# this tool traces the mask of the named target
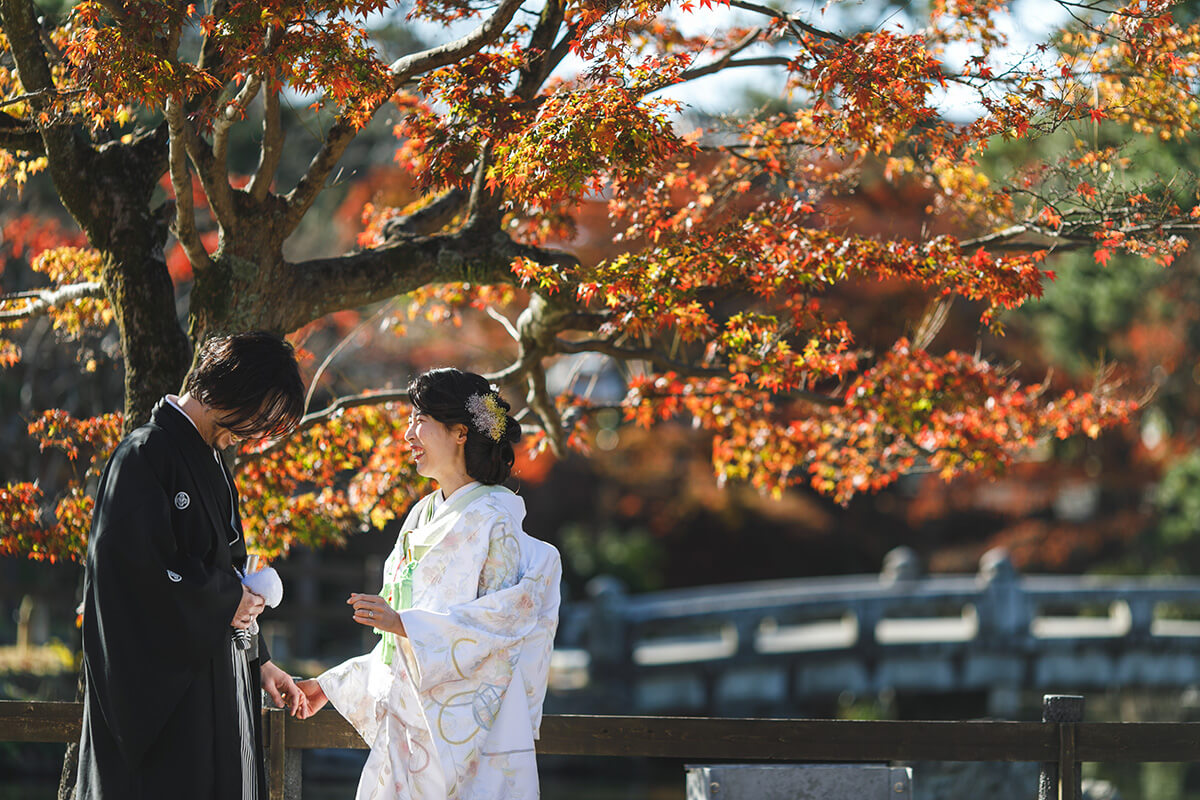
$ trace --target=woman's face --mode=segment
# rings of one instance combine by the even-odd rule
[[[455,478],[465,475],[464,447],[466,436],[465,426],[461,424],[448,426],[415,409],[410,416],[404,439],[410,446],[417,471],[420,475],[436,480],[443,488],[455,482]]]

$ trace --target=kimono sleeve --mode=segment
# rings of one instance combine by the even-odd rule
[[[230,636],[230,623],[242,596],[240,583],[234,575],[180,549],[172,523],[170,496],[161,482],[175,464],[146,442],[121,445],[107,467],[101,484],[89,549],[85,603],[84,638],[89,684],[123,755],[130,764],[139,762],[174,710],[200,664],[218,655]]]
[[[555,550],[520,533],[511,519],[502,514],[494,521],[490,536],[491,546],[480,570],[481,594],[473,600],[451,606],[443,611],[416,608],[399,612],[419,670],[421,692],[437,685],[465,680],[505,686],[531,635],[545,629],[546,613],[553,613],[556,624],[558,583],[561,569]],[[524,546],[545,548],[554,555],[522,560],[520,548]]]
[[[375,699],[381,672],[388,669],[382,662],[381,647],[377,646],[373,651],[346,661],[317,676],[318,683],[332,705],[357,731],[369,747],[373,746],[383,720],[384,707]]]

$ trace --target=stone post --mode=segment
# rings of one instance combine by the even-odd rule
[[[26,595],[22,599],[18,609],[18,617],[17,640],[16,645],[18,653],[24,654],[32,644],[31,627],[34,608],[34,602],[32,596]]]
[[[631,685],[632,655],[624,612],[626,588],[620,580],[612,576],[602,575],[590,579],[585,589],[590,601],[590,617],[588,622],[586,639],[589,656],[589,683],[598,688],[604,704],[617,703],[617,708],[627,708],[633,694]]]

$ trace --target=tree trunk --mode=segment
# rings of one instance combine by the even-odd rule
[[[166,266],[164,252],[175,207],[171,203],[152,210],[151,199],[166,166],[166,140],[165,129],[130,146],[102,148],[95,152],[90,164],[94,190],[90,198],[73,197],[69,207],[84,228],[92,245],[106,255],[102,279],[118,325],[125,367],[124,429],[127,433],[146,421],[154,404],[166,393],[179,391],[188,367],[190,349],[176,310],[174,286]]]
[[[147,421],[154,404],[165,394],[179,391],[189,365],[189,343],[176,318],[174,289],[164,262],[143,255],[140,260],[135,253],[131,258],[106,266],[104,273],[105,290],[113,306],[120,334],[125,367],[124,429],[127,433]]]

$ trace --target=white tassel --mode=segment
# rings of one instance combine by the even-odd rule
[[[242,582],[249,590],[264,598],[266,605],[273,608],[278,606],[283,596],[283,587],[281,579],[275,569],[270,567],[266,567],[262,569],[247,575]]]

